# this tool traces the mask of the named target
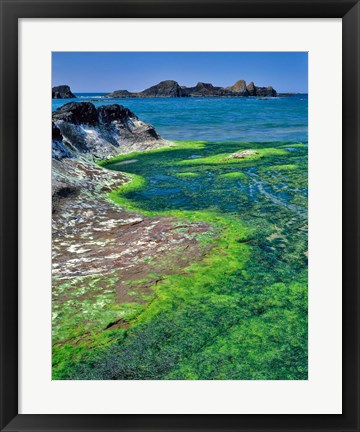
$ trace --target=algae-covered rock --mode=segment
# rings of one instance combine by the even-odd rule
[[[249,149],[250,150],[245,150],[233,153],[226,159],[243,159],[258,155],[259,153],[258,151]]]

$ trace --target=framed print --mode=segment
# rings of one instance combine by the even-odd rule
[[[232,2],[228,3],[138,2],[2,2],[1,137],[1,309],[1,430],[316,430],[359,431],[358,414],[358,272],[359,2]]]

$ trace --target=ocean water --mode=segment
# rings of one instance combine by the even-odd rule
[[[286,141],[307,143],[308,137],[308,94],[299,94],[286,97],[270,98],[266,101],[255,98],[150,98],[146,99],[116,98],[105,98],[99,93],[78,93],[76,99],[53,99],[51,108],[54,110],[71,101],[91,101],[95,106],[106,105],[117,103],[123,105],[133,111],[140,119],[153,125],[164,138],[172,140],[202,140],[212,142],[229,142],[233,141],[254,142]]]

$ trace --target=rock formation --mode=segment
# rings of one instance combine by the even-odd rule
[[[239,96],[249,96],[246,85],[246,82],[243,80],[239,80],[232,86],[226,88],[232,92],[239,94]]]
[[[233,86],[225,87],[227,88],[214,86],[210,83],[199,82],[196,86],[192,87],[180,86],[175,80],[166,80],[140,92],[134,92],[132,93],[126,90],[119,90],[107,95],[107,97],[120,98],[143,98],[166,97],[246,97],[250,96],[271,97],[277,96],[277,92],[271,86],[267,87],[256,87],[252,81],[247,87],[245,80],[238,80]]]
[[[275,97],[277,96],[277,92],[270,86],[268,87],[255,87],[256,96],[261,97]]]
[[[106,290],[109,274],[115,281],[112,287],[116,293],[116,301],[120,303],[135,302],[143,303],[144,294],[150,295],[159,278],[158,274],[173,274],[197,260],[201,259],[206,252],[200,247],[196,235],[209,233],[210,226],[203,222],[181,223],[182,232],[175,231],[174,226],[179,223],[175,217],[148,217],[116,205],[107,197],[107,193],[129,182],[130,178],[127,174],[103,168],[96,164],[95,160],[133,151],[151,149],[172,144],[160,137],[153,126],[143,122],[130,110],[120,105],[102,106],[98,108],[87,102],[72,102],[64,105],[53,113],[52,126],[52,269],[54,293],[59,285],[67,283],[70,288],[62,295],[53,297],[53,306],[62,305],[75,283],[79,286],[92,302],[96,302],[97,295],[88,292],[87,282],[83,277],[96,276],[103,279],[102,289]],[[140,292],[136,298],[129,295],[129,282],[141,280],[145,281],[135,285]],[[130,325],[119,318],[115,323],[111,320],[104,329]],[[78,343],[76,337],[71,341],[67,340],[60,343]]]
[[[57,86],[52,88],[52,98],[55,99],[59,99],[76,98],[76,97],[71,91],[69,86],[67,85],[60,85],[62,86]]]
[[[243,159],[259,155],[259,152],[255,150],[249,149],[248,150],[244,150],[242,151],[236,152],[227,157],[227,159]]]
[[[104,106],[97,108],[90,102],[69,102],[52,113],[53,153],[53,158],[60,160],[66,157],[85,158],[89,160],[104,159],[123,153],[128,153],[134,151],[141,151],[151,148],[155,148],[170,144],[159,136],[154,127],[140,120],[135,114],[125,107],[116,104]]]
[[[117,90],[107,95],[107,97],[122,98],[130,97],[134,97],[133,95],[136,93],[132,93],[127,90]]]
[[[53,176],[52,180],[53,192],[53,198],[66,191],[84,188],[90,190],[96,187],[101,183],[105,183],[110,187],[111,179],[125,178],[125,176],[115,172],[111,172],[103,169],[96,164],[96,160],[105,159],[123,153],[128,153],[134,151],[141,151],[170,145],[170,143],[159,136],[154,127],[138,119],[136,115],[128,109],[120,105],[110,105],[97,108],[90,102],[69,102],[52,113],[52,140]]]
[[[144,97],[182,97],[182,89],[176,81],[170,80],[166,80],[143,91],[141,94]]]
[[[221,87],[216,87],[209,83],[200,82],[194,87],[183,87],[183,95],[189,97],[223,97],[230,96],[233,94],[226,89]]]
[[[246,88],[249,96],[256,96],[256,88],[254,84],[254,82],[250,82],[248,86]]]

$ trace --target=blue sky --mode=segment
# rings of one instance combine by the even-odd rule
[[[307,93],[308,85],[308,56],[306,52],[53,52],[52,57],[52,85],[69,84],[74,93],[91,92],[110,92],[115,90],[124,89],[131,91],[141,91],[163,80],[172,79],[177,81],[180,85],[193,86],[199,81],[212,83],[217,86],[226,86],[234,84],[238,79],[243,79],[248,83],[252,81],[259,86],[272,86],[279,92],[302,92]]]

